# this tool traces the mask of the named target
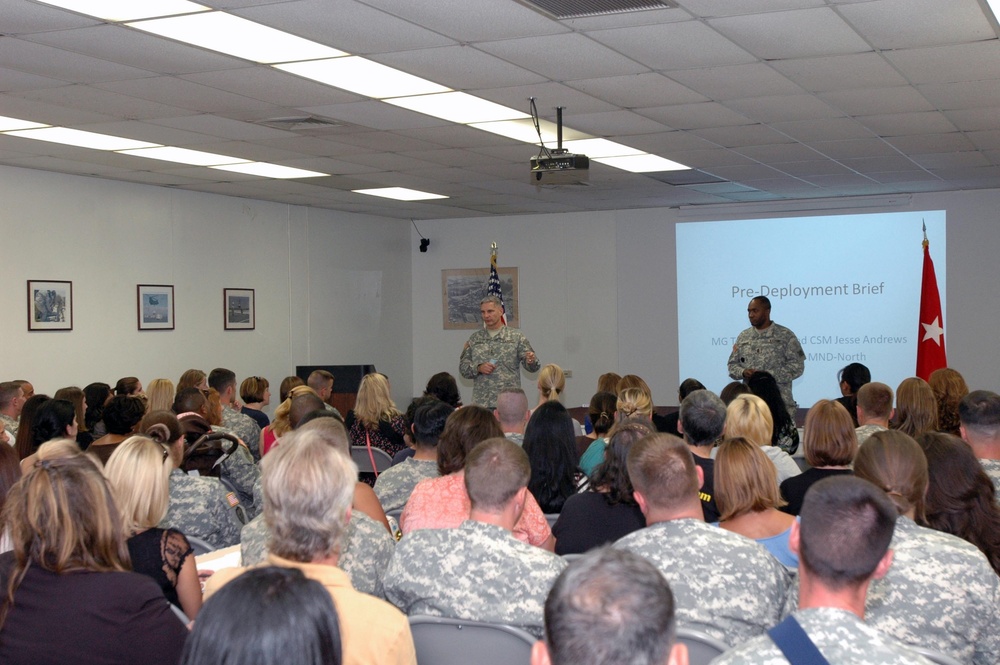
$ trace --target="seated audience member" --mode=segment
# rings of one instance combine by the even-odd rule
[[[25,462],[34,462],[33,456],[40,446],[49,440],[65,438],[76,440],[77,429],[76,410],[71,402],[61,399],[48,399],[39,406],[29,426],[31,435],[31,455]]]
[[[42,405],[51,399],[48,395],[37,394],[24,401],[19,418],[19,425],[14,443],[18,456],[22,460],[33,454],[35,447],[33,443],[33,424],[35,415]]]
[[[523,449],[527,453],[531,468],[531,477],[528,484],[529,490],[545,514],[559,513],[567,498],[585,489],[589,484],[589,479],[578,467],[573,423],[566,410],[559,401],[551,400],[536,408],[526,428]]]
[[[721,513],[719,527],[740,534],[761,544],[786,568],[793,569],[798,567],[798,557],[790,550],[789,539],[794,517],[778,509],[786,504],[780,495],[775,468],[760,447],[744,438],[725,439],[719,448],[714,467],[716,499]]]
[[[499,422],[505,437],[518,444],[523,446],[525,428],[531,416],[531,412],[528,408],[528,400],[523,390],[519,388],[508,388],[503,390],[498,394],[496,407],[493,412]]]
[[[959,411],[961,437],[968,443],[994,485],[1000,493],[1000,395],[990,391],[974,391],[965,397],[960,404]]]
[[[172,381],[165,378],[157,378],[149,382],[146,392],[147,401],[146,405],[147,409],[147,413],[158,410],[169,410],[172,405],[176,392]]]
[[[438,444],[438,470],[441,477],[422,480],[414,489],[399,520],[403,536],[420,529],[457,527],[469,516],[470,504],[464,481],[464,468],[467,455],[479,443],[487,439],[503,436],[500,426],[490,411],[477,405],[470,405],[457,410],[448,418]],[[512,531],[519,540],[550,550],[554,550],[554,542],[548,522],[533,496],[529,494],[524,511]]]
[[[93,439],[97,439],[107,433],[103,420],[103,410],[113,396],[110,384],[96,382],[87,385],[83,390],[85,395],[86,408],[85,421],[87,431],[91,433]]]
[[[826,477],[852,474],[851,465],[858,448],[853,422],[845,408],[837,402],[829,400],[818,400],[807,414],[804,433],[804,452],[806,461],[811,467],[799,475],[785,480],[780,484],[781,494],[787,503],[783,510],[792,515],[798,515],[805,495],[811,485]]]
[[[609,392],[613,394],[617,394],[618,388],[618,384],[621,380],[621,376],[612,372],[599,375],[596,392]]]
[[[18,456],[14,448],[8,445],[0,445],[0,515],[2,515],[3,507],[7,496],[11,489],[20,479],[22,474]],[[11,549],[9,533],[5,528],[0,528],[0,554]]]
[[[141,432],[167,449],[172,469],[169,476],[169,500],[166,515],[160,520],[159,527],[167,529],[172,528],[188,536],[200,538],[216,548],[224,548],[238,543],[242,525],[233,509],[240,504],[235,492],[230,491],[216,478],[189,475],[180,468],[183,462],[185,441],[184,432],[177,418],[172,412],[158,411],[146,415],[139,427]]]
[[[338,615],[330,595],[319,582],[309,579],[295,568],[264,567],[248,571],[218,591],[197,621],[185,645],[180,665],[234,665],[238,663],[253,663],[257,665],[339,665],[343,663]]]
[[[839,385],[842,396],[834,400],[843,406],[851,416],[855,427],[860,425],[857,413],[857,394],[860,388],[871,381],[870,370],[864,365],[860,363],[851,363],[838,372]]]
[[[737,396],[745,394],[752,394],[748,386],[741,381],[733,381],[726,385],[720,393],[720,398],[727,407]]]
[[[657,569],[643,558],[623,550],[602,548],[573,563],[559,575],[545,602],[545,637],[533,647],[530,665],[688,665],[687,647],[676,640],[675,601],[669,585]]]
[[[896,402],[895,415],[890,426],[914,438],[925,432],[932,432],[938,429],[937,401],[932,390],[927,382],[917,377],[910,377],[901,382],[896,391]]]
[[[269,425],[270,421],[262,409],[270,404],[270,398],[269,383],[266,378],[255,376],[245,378],[240,386],[239,392],[243,405],[240,411],[243,415],[249,416],[262,429]]]
[[[548,364],[540,369],[537,382],[539,397],[538,403],[532,413],[545,403],[551,401],[561,402],[563,392],[565,388],[565,374],[559,366],[554,364]],[[571,419],[574,429],[574,437],[584,435],[583,426],[577,420]]]
[[[266,454],[275,446],[278,439],[294,429],[290,419],[292,399],[305,395],[312,395],[318,397],[314,390],[302,384],[290,388],[287,395],[275,410],[274,419],[271,424],[263,429],[261,437],[262,445],[262,454]]]
[[[372,373],[364,376],[359,387],[355,408],[350,411],[344,421],[353,445],[362,446],[370,445],[381,449],[391,457],[407,446],[404,439],[405,425],[403,416],[391,398],[389,381],[383,374]],[[373,476],[369,485],[374,483]]]
[[[775,379],[768,371],[755,371],[747,381],[747,385],[753,395],[760,397],[767,405],[772,417],[772,432],[771,445],[779,448],[790,455],[794,454],[799,444],[799,437],[795,421],[793,416],[794,408],[790,411],[782,396],[781,391]]]
[[[614,393],[606,392],[598,392],[591,399],[588,411],[588,419],[591,424],[593,437],[581,455],[579,465],[580,469],[588,475],[592,475],[595,469],[603,462],[608,443],[609,432],[615,421],[615,414],[617,407],[617,397]],[[581,438],[577,437],[578,447]]]
[[[21,387],[24,399],[28,399],[34,395],[35,391],[32,383],[27,380],[23,379],[16,379],[12,382]]]
[[[288,376],[282,380],[279,386],[279,400],[283,403],[288,397],[293,388],[301,386],[306,386],[306,382],[301,378],[297,376]]]
[[[441,372],[432,376],[427,383],[424,392],[424,396],[432,396],[450,406],[454,409],[460,408],[462,403],[458,388],[457,382],[454,376],[447,372]]]
[[[73,404],[75,412],[77,427],[76,440],[82,451],[86,449],[94,439],[93,435],[89,432],[86,426],[86,419],[87,403],[84,391],[77,387],[73,386],[59,389],[54,395],[54,399],[70,401]]]
[[[929,481],[925,502],[925,517],[927,526],[960,537],[978,547],[986,556],[994,570],[1000,574],[1000,508],[997,504],[996,489],[969,446],[957,437],[941,433],[927,432],[916,438],[923,451],[928,461]]]
[[[655,405],[648,385],[640,376],[629,374],[622,377],[617,386],[615,393],[620,399],[624,390],[637,389],[645,395],[642,399],[631,394],[626,401],[625,405],[627,413],[621,413],[621,403],[618,407],[618,419],[630,418],[636,415],[644,415],[650,419],[657,431],[663,431],[668,426],[664,418],[655,413]],[[639,407],[633,411],[632,406]]]
[[[775,466],[778,476],[779,483],[786,479],[799,475],[801,470],[796,462],[787,452],[776,446],[770,445],[772,440],[773,424],[771,412],[764,400],[752,394],[738,395],[727,407],[724,431],[725,438],[742,437],[760,446]]]
[[[223,368],[214,368],[208,376],[209,387],[218,391],[222,407],[222,425],[232,431],[244,442],[252,457],[252,461],[257,462],[261,457],[261,429],[257,424],[254,419],[240,412],[235,405],[237,390],[236,374],[230,370]]]
[[[126,439],[133,434],[145,414],[145,401],[139,397],[127,395],[116,395],[106,406],[103,413],[103,420],[108,433],[92,442],[87,452],[96,456],[102,463],[106,463],[115,449]]]
[[[889,429],[889,422],[894,413],[893,405],[893,391],[888,385],[878,382],[870,382],[861,387],[856,396],[857,415],[859,424],[855,431],[856,438],[859,446],[872,434]]]
[[[339,618],[344,664],[349,665],[389,663],[415,664],[415,650],[406,617],[386,602],[355,590],[345,572],[338,567],[357,477],[357,467],[348,456],[325,441],[318,432],[307,430],[293,434],[263,460],[264,517],[269,533],[267,565],[300,570],[307,578],[320,582],[332,596]],[[208,580],[205,597],[211,601],[212,594],[246,570],[230,568],[218,571]]]
[[[728,644],[739,644],[763,632],[778,622],[789,584],[789,577],[784,567],[760,545],[744,537],[706,524],[698,494],[703,472],[695,464],[688,446],[677,437],[657,433],[633,444],[628,456],[628,470],[634,489],[634,496],[646,519],[647,527],[626,536],[615,543],[614,547],[629,550],[647,559],[657,567],[668,581],[676,597],[680,624],[706,633]]]
[[[928,661],[864,623],[865,599],[871,582],[884,576],[892,563],[890,546],[897,512],[884,493],[867,481],[851,477],[832,477],[816,483],[805,499],[800,522],[794,524],[790,544],[800,559],[798,609],[773,630],[727,652],[713,661],[713,665],[783,664],[791,662],[781,653],[786,649],[811,648],[803,654],[803,662],[825,662],[845,665],[930,665]],[[804,639],[794,639],[804,632]],[[812,648],[820,653],[810,655]]]
[[[197,369],[188,369],[181,376],[176,387],[176,393],[189,388],[196,388],[203,392],[207,391],[209,387],[207,379],[207,375],[204,371]]]
[[[22,387],[15,382],[9,381],[0,383],[0,427],[6,430],[11,441],[17,438],[21,410],[28,398],[24,396]]]
[[[889,431],[874,434],[859,451],[854,464],[855,475],[883,489],[899,513],[892,540],[893,562],[885,577],[873,581],[869,588],[865,609],[865,624],[907,645],[926,648],[951,656],[962,662],[983,665],[1000,662],[1000,633],[995,629],[1000,623],[1000,580],[983,554],[973,545],[956,536],[918,526],[923,519],[924,494],[928,484],[927,461],[919,445],[911,438],[899,432]]]
[[[928,382],[935,396],[938,410],[938,431],[958,436],[960,435],[959,405],[964,397],[969,394],[969,389],[963,377],[958,371],[951,368],[941,368],[931,373]]]
[[[87,665],[177,664],[188,631],[170,610],[159,588],[150,578],[130,571],[129,556],[111,493],[96,464],[77,450],[75,442],[54,457],[48,457],[48,448],[61,446],[58,440],[41,447],[39,460],[9,492],[2,521],[7,527],[14,550],[0,556],[0,586],[4,591],[0,604],[0,662],[9,665],[60,665],[64,663]]]
[[[678,405],[680,405],[688,395],[697,390],[706,390],[705,386],[699,381],[693,378],[688,378],[681,383],[678,392]],[[681,438],[682,434],[678,428],[679,418],[679,410],[664,416],[666,427],[664,432]]]
[[[516,444],[501,436],[481,442],[467,455],[464,478],[471,506],[468,519],[455,529],[426,529],[411,533],[398,544],[383,579],[385,598],[408,615],[428,615],[512,625],[541,637],[543,632],[543,609],[546,594],[566,563],[556,555],[520,541],[510,533],[523,511],[529,492],[527,486],[531,470],[527,454]]]
[[[712,457],[715,446],[722,438],[725,428],[727,411],[721,399],[708,390],[695,390],[688,394],[680,405],[678,425],[684,439],[693,455],[695,463],[702,469],[704,480],[699,493],[706,522],[718,522],[720,515],[714,488],[714,462]]]
[[[155,580],[169,602],[181,608],[190,619],[195,619],[202,602],[200,583],[191,545],[182,533],[174,529],[161,529],[156,526],[166,514],[169,503],[169,477],[172,467],[167,448],[143,436],[133,436],[121,444],[111,456],[104,469],[122,522],[133,570],[148,576]]]
[[[455,409],[443,401],[435,401],[418,407],[413,415],[412,434],[415,450],[415,454],[381,473],[375,483],[374,490],[384,510],[389,511],[402,509],[416,485],[423,479],[437,477],[437,445],[448,418]]]
[[[317,369],[311,372],[304,385],[310,386],[324,404],[324,410],[329,410],[340,415],[339,411],[330,404],[333,394],[335,379],[334,375],[326,370]]]
[[[422,395],[411,400],[404,414],[404,440],[408,446],[393,456],[392,462],[392,466],[395,466],[414,456],[415,452],[415,445],[413,439],[413,423],[414,415],[417,409],[425,404],[436,403],[442,401],[435,397],[427,395]]]
[[[115,396],[141,396],[145,394],[141,382],[136,376],[122,377],[118,380],[114,388],[114,392]]]
[[[382,576],[392,555],[396,540],[390,533],[384,514],[371,487],[361,482],[356,482],[350,514],[338,565],[349,577],[354,588],[360,592],[376,595],[380,593]],[[348,436],[342,422],[331,412],[325,409],[314,413],[325,414],[307,421],[303,418],[296,432],[313,432],[329,445],[349,456]],[[241,535],[241,557],[243,566],[253,565],[263,562],[267,556],[267,543],[270,536],[264,516],[260,515],[242,528]]]
[[[219,476],[234,487],[240,502],[251,519],[260,513],[261,507],[259,496],[259,471],[253,460],[251,453],[245,445],[238,445],[232,454],[224,460],[219,468]],[[206,430],[205,423],[212,423],[210,402],[199,389],[188,388],[178,393],[174,399],[173,410],[178,416],[187,435],[187,443],[194,443],[202,435],[209,432],[221,432],[235,434],[228,428],[214,424]],[[215,389],[209,389],[210,393]]]
[[[649,393],[641,388],[626,388],[617,394],[615,413],[616,422],[634,418],[642,418],[648,420],[652,423],[653,405]]]
[[[632,485],[628,475],[627,462],[628,451],[635,442],[653,432],[651,423],[642,419],[623,421],[613,427],[604,460],[592,474],[590,491],[579,493],[568,498],[553,528],[557,554],[581,553],[616,540],[645,526],[645,519],[634,498]]]

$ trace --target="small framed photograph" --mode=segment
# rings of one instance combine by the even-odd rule
[[[255,290],[251,289],[225,288],[224,293],[224,330],[253,330],[255,326]]]
[[[72,281],[32,280],[27,280],[28,300],[28,331],[69,331],[73,329]]]
[[[138,330],[173,330],[175,326],[174,319],[174,285],[147,285],[139,284],[137,290]]]

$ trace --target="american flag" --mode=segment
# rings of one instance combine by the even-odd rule
[[[498,275],[497,266],[496,254],[492,253],[490,263],[490,274],[487,287],[487,296],[495,296],[499,298],[502,311],[502,321],[503,325],[507,325],[506,309],[503,301],[503,297],[500,279]]]

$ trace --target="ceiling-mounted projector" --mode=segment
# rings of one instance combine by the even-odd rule
[[[541,141],[541,131],[539,135],[541,151],[535,156],[530,159],[530,172],[529,183],[539,186],[550,185],[584,184],[589,180],[589,159],[586,155],[570,153],[562,147],[562,115],[563,107],[557,107],[557,148],[553,150],[547,149]],[[537,113],[535,109],[535,100],[531,97],[532,115],[537,124]]]

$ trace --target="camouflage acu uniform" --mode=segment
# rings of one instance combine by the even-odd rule
[[[222,464],[220,476],[229,482],[236,490],[241,503],[246,511],[249,519],[254,518],[262,509],[262,501],[258,501],[259,493],[260,473],[258,468],[254,463],[249,450],[239,445],[232,455]],[[222,431],[239,435],[235,432],[226,427],[215,426],[212,431]]]
[[[1000,460],[984,459],[978,459],[997,490],[997,499],[1000,503]]]
[[[193,536],[204,540],[216,548],[227,547],[239,543],[241,525],[231,506],[240,503],[235,494],[226,490],[218,480],[211,478],[191,476],[178,469],[174,469],[170,476],[170,499],[167,513],[158,526],[162,528],[174,528],[189,536]]]
[[[260,442],[261,428],[252,418],[234,409],[227,405],[223,405],[222,410],[224,427],[230,430],[246,444],[252,456],[253,462],[258,462],[261,458]]]
[[[888,429],[880,425],[870,424],[862,425],[854,429],[859,447],[862,444],[873,434],[880,431],[884,431]]]
[[[831,608],[810,608],[793,613],[796,619],[822,654],[831,665],[931,665],[927,660],[866,625],[854,614],[846,610]],[[785,665],[789,663],[768,635],[763,635],[729,651],[712,661],[712,665]]]
[[[437,477],[439,473],[436,461],[407,459],[402,462],[393,466],[380,474],[375,482],[374,491],[385,511],[389,511],[403,508],[417,483],[424,479]]]
[[[409,615],[428,615],[512,625],[523,629],[540,638],[543,634],[543,610],[546,597],[553,583],[566,564],[562,558],[547,551],[518,541],[510,532],[498,526],[467,520],[457,528],[414,531],[407,535],[398,545],[383,580],[385,598]]]
[[[337,566],[346,572],[355,590],[372,595],[381,596],[382,577],[389,563],[396,543],[384,526],[359,511],[353,511],[347,527],[343,548]],[[267,556],[266,547],[269,533],[262,515],[243,527],[241,534],[241,554],[243,566],[251,566],[264,562]]]
[[[504,432],[504,437],[522,447],[523,447],[524,434],[517,432]]]
[[[623,537],[613,547],[629,550],[644,557],[659,568],[669,582],[676,600],[678,624],[702,631],[730,645],[740,644],[762,633],[779,622],[789,583],[789,576],[784,567],[759,544],[740,535],[720,529],[695,519],[680,519],[657,523]]]
[[[10,445],[14,446],[14,440],[17,436],[19,425],[19,420],[5,414],[0,414],[0,419],[3,429],[6,429],[11,436]]]
[[[798,339],[790,329],[772,322],[770,326],[762,330],[751,327],[741,332],[737,338],[734,349],[728,360],[728,370],[731,378],[742,380],[744,370],[748,368],[767,371],[773,375],[779,387],[783,399],[794,421],[796,405],[792,395],[792,382],[804,373],[805,354]]]
[[[510,387],[521,388],[520,364],[528,371],[533,372],[540,368],[540,364],[536,358],[534,363],[527,363],[526,354],[533,351],[530,343],[520,331],[503,325],[493,337],[486,328],[478,330],[471,335],[462,352],[460,360],[460,372],[463,377],[474,380],[473,403],[492,409],[496,406],[497,397],[502,390]],[[495,360],[496,368],[490,375],[479,374],[478,365]]]

